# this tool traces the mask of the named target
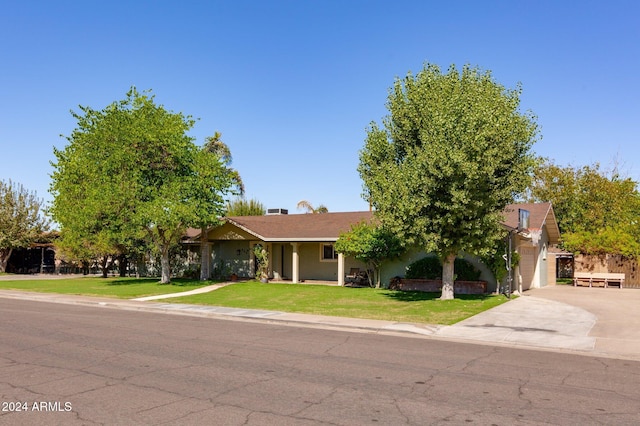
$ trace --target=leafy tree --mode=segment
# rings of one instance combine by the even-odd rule
[[[144,236],[155,246],[161,257],[162,283],[170,283],[169,253],[172,246],[177,244],[185,229],[207,222],[214,223],[224,210],[224,197],[234,184],[225,166],[218,157],[198,148],[187,134],[195,122],[190,116],[168,111],[161,105],[156,105],[152,96],[132,88],[123,100],[115,102],[101,110],[80,106],[81,113],[71,113],[78,122],[78,126],[67,139],[69,143],[63,150],[54,150],[57,160],[53,165],[51,192],[54,197],[51,213],[61,227],[62,239],[74,239],[76,247],[98,247],[102,250],[116,252],[119,245],[127,245]]]
[[[243,198],[236,198],[228,203],[227,207],[226,216],[257,216],[265,214],[266,210],[263,204],[256,199],[247,200]]]
[[[306,210],[308,214],[309,213],[317,214],[322,213],[328,213],[329,211],[327,207],[322,204],[321,203],[318,207],[314,207],[309,201],[305,200],[302,200],[297,203],[297,209],[302,210]]]
[[[407,245],[421,246],[428,252],[435,252],[443,261],[443,286],[441,299],[453,299],[454,260],[459,252],[481,255],[492,248],[502,233],[500,225],[503,210],[528,184],[534,161],[530,151],[537,135],[537,125],[532,113],[519,113],[521,87],[509,90],[494,81],[490,73],[466,66],[459,73],[453,65],[445,74],[437,66],[427,64],[416,76],[409,73],[404,79],[397,79],[389,94],[387,105],[390,115],[383,120],[383,129],[373,122],[369,128],[364,148],[360,152],[359,172],[364,182],[364,196],[373,206],[379,219]]]
[[[375,287],[380,287],[380,268],[384,261],[393,259],[398,257],[405,251],[401,243],[394,235],[386,229],[380,226],[363,222],[352,226],[350,231],[340,235],[335,245],[335,250],[365,263],[369,269],[373,271],[374,275],[373,278],[369,273],[369,282],[372,287],[375,282]]]
[[[21,248],[28,248],[43,232],[48,230],[48,221],[42,214],[43,202],[37,198],[35,192],[30,192],[21,185],[17,183],[0,181],[0,272],[5,272],[8,261],[14,249]]]
[[[598,164],[579,167],[568,166],[562,167],[545,158],[535,170],[534,179],[529,190],[530,201],[543,201],[552,203],[558,219],[558,224],[563,236],[563,244],[566,249],[587,254],[618,254],[635,257],[640,256],[640,240],[637,236],[640,230],[640,196],[636,182],[627,177],[622,177],[617,171],[609,172],[603,171]]]
[[[216,131],[213,136],[207,137],[203,149],[204,152],[214,156],[223,164],[228,178],[236,189],[238,194],[244,194],[244,184],[238,171],[230,167],[232,162],[232,157],[230,149],[221,139],[221,133]],[[200,275],[200,279],[204,281],[209,279],[211,274],[210,269],[210,248],[207,241],[207,227],[211,225],[211,222],[203,222],[200,224],[201,232],[201,241],[200,245],[201,251],[200,256],[201,260]]]

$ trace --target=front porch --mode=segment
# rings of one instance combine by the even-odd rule
[[[263,246],[269,254],[268,275],[271,282],[296,283],[334,283],[333,285],[344,286],[347,272],[352,268],[366,269],[364,264],[334,251],[332,242],[268,242],[257,240],[234,239],[209,241],[211,257],[210,264],[214,274],[223,277],[234,274],[240,278],[254,278],[257,268],[257,263],[254,250],[257,245]]]

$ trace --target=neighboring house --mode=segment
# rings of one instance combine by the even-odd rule
[[[554,212],[551,203],[536,203],[534,204],[523,204],[509,205],[505,211],[505,219],[504,224],[512,236],[512,245],[515,252],[519,253],[520,259],[519,263],[515,270],[515,289],[521,292],[533,288],[538,288],[555,284],[556,280],[556,257],[553,251],[549,251],[550,247],[559,243],[560,233]],[[528,215],[519,213],[522,211],[528,212]]]
[[[341,212],[340,213],[248,216],[226,218],[221,226],[208,229],[207,239],[211,247],[213,269],[220,275],[227,276],[233,273],[241,277],[254,277],[256,264],[253,253],[255,245],[260,244],[266,247],[269,253],[269,276],[275,280],[286,280],[296,283],[313,280],[324,281],[334,281],[343,286],[346,274],[352,268],[367,268],[363,263],[335,252],[334,245],[341,233],[351,230],[351,226],[360,222],[373,220],[373,212]],[[524,290],[549,284],[552,270],[555,283],[555,266],[548,267],[548,245],[558,243],[559,233],[551,204],[533,204],[511,205],[505,211],[505,220],[503,224],[512,236],[514,251],[520,252],[520,263],[516,271],[516,283]],[[428,255],[418,250],[410,251],[400,259],[384,265],[382,269],[382,282],[385,286],[393,276],[403,276],[408,264]],[[495,291],[496,283],[490,272],[476,260],[476,264],[483,273],[481,278],[489,282],[489,291]],[[200,244],[199,231],[190,230],[187,242],[196,246]],[[529,226],[519,226],[519,210],[528,211]]]

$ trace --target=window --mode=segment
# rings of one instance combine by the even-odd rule
[[[338,254],[334,249],[334,248],[333,244],[321,244],[320,247],[320,261],[328,262],[329,261],[333,261],[337,260],[338,256]]]

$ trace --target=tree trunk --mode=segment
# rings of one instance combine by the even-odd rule
[[[101,264],[102,274],[102,278],[107,278],[108,276],[108,256],[104,256],[101,260],[100,262]]]
[[[170,273],[169,250],[169,243],[161,246],[161,275],[162,273],[161,280],[161,284],[170,284]]]
[[[119,273],[120,277],[127,277],[128,262],[129,264],[128,259],[126,255],[122,254],[119,257]]]
[[[449,300],[454,299],[454,266],[456,255],[454,254],[449,254],[443,262],[442,288],[442,292],[440,300]]]
[[[374,262],[371,269],[374,276],[373,279],[374,279],[373,283],[375,284],[371,285],[376,287],[374,288],[380,288],[381,286],[381,281],[380,283],[381,275],[381,265]]]
[[[210,279],[210,247],[208,241],[207,235],[206,228],[201,228],[201,236],[200,243],[201,251],[200,255],[201,259],[201,263],[200,280],[203,281]]]
[[[0,249],[0,272],[6,272],[7,264],[8,266],[8,261],[12,253],[13,248],[7,248],[5,249]]]

